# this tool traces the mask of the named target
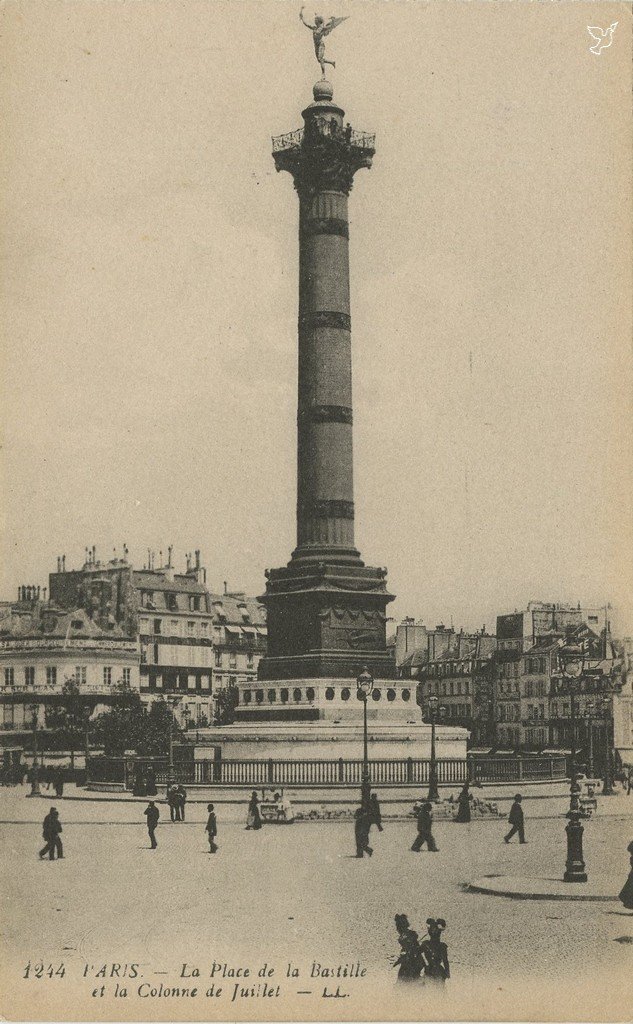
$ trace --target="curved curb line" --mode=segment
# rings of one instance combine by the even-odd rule
[[[614,895],[577,894],[570,892],[569,894],[563,893],[523,892],[497,889],[476,883],[465,883],[463,891],[479,894],[493,895],[499,897],[520,900],[562,901],[585,902],[618,902],[618,897]]]

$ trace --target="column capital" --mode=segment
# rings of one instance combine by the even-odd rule
[[[318,100],[315,86],[315,101],[303,111],[304,128],[273,138],[273,157],[277,171],[285,170],[292,174],[295,186],[300,196],[308,197],[320,191],[329,190],[349,194],[355,173],[361,168],[370,168],[375,151],[375,135],[355,130],[348,124],[343,124],[344,112],[324,93]]]

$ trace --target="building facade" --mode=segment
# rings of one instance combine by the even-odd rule
[[[441,706],[445,708],[446,720],[451,724],[461,726],[469,730],[472,744],[491,743],[492,728],[492,659],[496,646],[496,637],[483,633],[471,634],[453,633],[452,644],[433,657],[429,657],[424,665],[419,668],[419,699],[424,707],[430,696],[437,697]]]
[[[50,709],[62,703],[67,686],[73,682],[81,694],[92,699],[93,709],[104,709],[123,693],[140,692],[139,647],[136,637],[127,636],[117,627],[103,629],[91,620],[84,609],[63,610],[50,602],[22,600],[8,609],[0,620],[0,697],[3,749],[18,751],[34,728],[47,730]]]
[[[77,603],[86,609],[94,621],[105,625],[120,624],[138,638],[140,653],[140,696],[146,704],[162,699],[170,703],[180,727],[187,729],[204,729],[212,724],[214,717],[214,695],[220,689],[246,683],[256,678],[258,664],[266,649],[266,623],[263,605],[241,593],[214,594],[208,590],[199,550],[187,556],[185,573],[176,573],[172,564],[172,550],[168,547],[166,565],[149,551],[146,565],[138,571],[125,557],[104,562],[97,560],[95,548],[86,549],[86,561],[80,570],[68,571],[58,562],[58,572],[50,575],[50,595],[60,603]]]

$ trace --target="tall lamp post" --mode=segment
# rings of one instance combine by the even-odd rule
[[[173,752],[173,729],[174,709],[180,702],[181,698],[178,696],[167,697],[167,703],[170,710],[169,723],[169,756],[167,778],[167,786],[173,785],[175,779]]]
[[[581,789],[577,779],[576,722],[575,693],[574,684],[582,678],[584,666],[584,651],[581,645],[568,645],[559,651],[559,656],[562,674],[569,690],[572,734],[571,741],[571,759],[570,806],[566,816],[569,820],[566,827],[567,841],[567,854],[564,882],[583,883],[587,882],[582,841],[584,829],[580,821],[581,813],[579,797]]]
[[[586,720],[587,730],[588,749],[587,766],[587,775],[589,779],[593,779],[594,775],[594,761],[593,738],[593,729],[594,703],[590,701],[585,704],[584,716]]]
[[[40,787],[37,761],[38,757],[37,717],[38,713],[38,705],[34,703],[29,706],[32,714],[33,752],[33,764],[32,769],[31,792],[27,795],[32,796],[40,796]]]
[[[613,782],[612,741],[612,695],[609,694],[602,697],[598,704],[598,711],[604,724],[605,749],[604,768],[604,775],[601,795],[606,796],[614,796]]]
[[[431,753],[429,775],[429,780],[428,801],[438,803],[439,799],[436,751],[436,722],[438,717],[443,718],[446,713],[446,707],[440,706],[437,696],[429,696],[427,704],[429,717],[431,722]]]
[[[365,666],[357,678],[357,698],[363,702],[363,765],[361,787],[361,806],[365,809],[369,808],[370,794],[370,787],[368,753],[367,710],[367,702],[373,688],[374,679],[368,669]]]

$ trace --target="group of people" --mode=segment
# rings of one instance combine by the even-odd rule
[[[399,957],[394,958],[393,965],[398,967],[398,981],[407,982],[429,981],[435,983],[443,983],[451,976],[446,943],[442,941],[442,933],[446,927],[446,922],[440,918],[426,920],[427,932],[421,941],[417,932],[411,928],[407,916],[403,914],[396,914],[395,921],[400,951]]]
[[[148,834],[150,839],[150,849],[157,849],[156,829],[160,819],[160,811],[155,802],[150,800],[144,814],[146,818]],[[215,841],[218,834],[217,821],[214,809],[214,805],[211,803],[207,805],[208,816],[205,828],[211,853],[217,852],[218,847]],[[182,817],[174,817],[174,803],[168,798],[172,821],[184,821],[184,804],[186,797],[186,792],[182,801]],[[172,787],[172,795],[174,788],[180,788],[184,791],[184,787]],[[180,806],[178,802],[176,809]]]
[[[170,816],[172,821],[185,821],[185,808],[187,797],[187,793],[185,787],[181,784],[170,784],[167,788],[166,795],[168,804],[170,808]]]
[[[371,857],[373,850],[368,843],[372,825],[376,825],[379,831],[383,831],[380,809],[376,794],[372,794],[366,804],[364,802],[355,812],[355,827],[356,857],[361,858],[366,854]],[[414,808],[417,826],[417,834],[411,846],[411,851],[419,853],[425,843],[429,852],[439,852],[433,833],[433,805],[431,801],[425,800]],[[504,838],[505,843],[509,843],[512,837],[518,833],[520,844],[526,844],[521,794],[516,794],[508,816],[510,830]],[[466,782],[458,798],[458,813],[454,820],[458,822],[471,822],[469,783]]]

